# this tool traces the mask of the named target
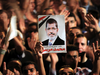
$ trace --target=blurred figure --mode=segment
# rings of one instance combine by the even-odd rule
[[[28,9],[27,10],[25,14],[26,18],[27,19],[25,19],[27,23],[28,21],[28,25],[29,24],[33,22],[37,22],[37,16],[35,12],[34,14],[35,6],[36,8],[35,2],[36,4],[35,0],[30,0],[29,3]]]
[[[91,0],[92,3],[95,7],[96,5],[96,7],[100,14],[100,0]]]
[[[79,3],[79,1],[77,0],[67,0],[67,2],[68,10],[74,14],[77,22],[77,26],[82,29],[84,28],[84,21],[81,15],[81,14],[78,9],[80,8]]]
[[[66,31],[68,32],[70,28],[75,27],[77,27],[77,22],[74,14],[72,13],[70,13],[67,19],[68,20],[66,24]]]
[[[51,8],[46,8],[43,12],[44,15],[55,15],[55,13],[53,9]]]
[[[91,3],[90,0],[80,0],[80,6],[86,9],[87,14],[89,10],[94,9],[94,8]]]
[[[74,38],[77,36],[75,35],[82,34],[81,28],[80,30],[78,27],[73,27],[71,28],[70,29],[67,35],[67,43],[69,44],[73,44],[74,40]]]
[[[54,11],[57,16],[60,12],[59,8],[62,3],[61,0],[50,0],[50,9],[51,7]]]
[[[32,11],[36,8],[35,7],[36,0],[30,0],[29,7],[30,12],[34,12]]]
[[[10,16],[8,12],[4,10],[0,10],[0,19],[2,19],[4,23],[4,27],[3,25],[4,29],[4,30],[6,33],[9,26],[11,16]]]

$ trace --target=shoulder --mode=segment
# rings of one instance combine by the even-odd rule
[[[64,42],[64,40],[62,40],[58,35],[57,40]]]
[[[44,46],[45,45],[49,45],[48,44],[49,39],[46,40],[42,42]]]
[[[57,39],[56,39],[54,44],[57,45],[64,45],[64,40],[63,40],[58,36],[57,35]]]

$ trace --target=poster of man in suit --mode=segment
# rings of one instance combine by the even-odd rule
[[[48,53],[61,53],[66,52],[66,42],[65,29],[65,25],[64,16],[62,15],[41,15],[39,17],[38,15],[38,20],[39,22],[38,23],[39,27],[38,25],[39,29],[38,28],[39,32],[39,39],[42,43],[44,47],[45,51],[44,49],[44,54],[45,52]]]

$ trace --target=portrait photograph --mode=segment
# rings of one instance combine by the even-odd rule
[[[66,51],[66,38],[65,33],[66,35],[65,30],[65,23],[64,16],[62,15],[39,15],[38,18],[38,25],[39,37],[39,41],[41,41],[43,46],[44,46],[45,50],[43,51],[46,52],[46,51],[52,53],[52,52],[57,53]]]

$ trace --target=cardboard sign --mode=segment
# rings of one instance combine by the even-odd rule
[[[39,42],[40,40],[43,44],[44,48],[43,53],[65,53],[66,51],[66,41],[65,28],[65,24],[64,15],[39,15],[38,18],[38,24],[39,38]]]

